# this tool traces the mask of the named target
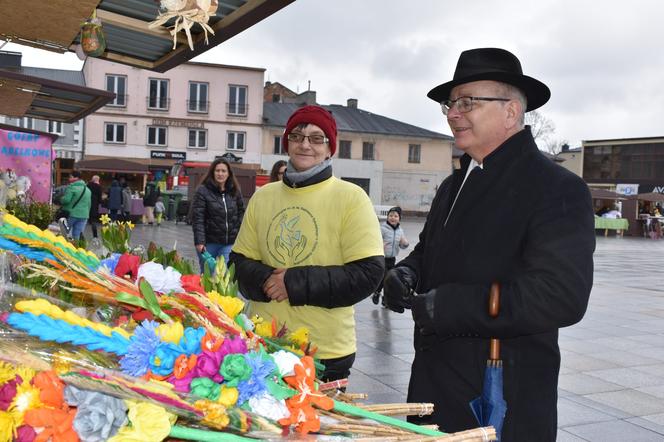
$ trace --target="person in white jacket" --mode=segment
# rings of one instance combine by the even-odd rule
[[[400,249],[405,249],[410,245],[404,234],[404,232],[400,225],[401,213],[401,208],[397,206],[389,209],[387,219],[380,224],[384,247],[385,265],[385,272],[394,267]],[[372,296],[372,302],[377,305],[379,303],[383,284],[382,280],[380,284]]]

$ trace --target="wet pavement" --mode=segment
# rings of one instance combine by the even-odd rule
[[[628,237],[622,238],[598,236],[595,257],[595,279],[588,310],[582,322],[560,331],[560,343],[562,358],[559,386],[558,415],[558,441],[664,441],[664,241]],[[405,402],[411,363],[414,353],[412,346],[412,321],[409,314],[396,314],[373,304],[369,298],[356,306],[358,345],[357,357],[349,383],[349,391],[367,393],[371,403]],[[165,221],[160,227],[137,225],[131,242],[146,245],[151,240],[164,247],[176,247],[183,257],[195,259],[191,226]],[[402,223],[412,249],[425,220],[414,218]],[[409,250],[399,256],[406,256]]]

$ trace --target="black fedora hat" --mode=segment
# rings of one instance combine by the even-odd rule
[[[427,96],[433,100],[439,103],[449,98],[451,90],[458,85],[481,80],[491,80],[510,84],[522,90],[527,99],[527,111],[535,110],[545,104],[549,99],[551,94],[549,88],[543,83],[531,77],[524,75],[518,58],[507,50],[496,48],[480,48],[465,51],[461,53],[455,71],[453,80],[437,86],[428,92]]]

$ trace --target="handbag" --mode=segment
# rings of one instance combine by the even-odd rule
[[[61,205],[61,207],[59,207],[54,216],[56,221],[62,218],[69,218],[69,210],[64,209]],[[76,206],[80,201],[85,193],[86,189],[85,187],[83,190],[76,201],[72,206],[71,209],[74,209]]]

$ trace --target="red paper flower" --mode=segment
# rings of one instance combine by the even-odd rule
[[[114,271],[115,275],[122,277],[129,274],[132,280],[136,280],[138,269],[140,262],[140,257],[136,255],[125,253],[119,259]]]
[[[205,295],[205,291],[202,286],[200,280],[200,275],[181,275],[181,284],[183,288],[186,292],[197,292]]]

